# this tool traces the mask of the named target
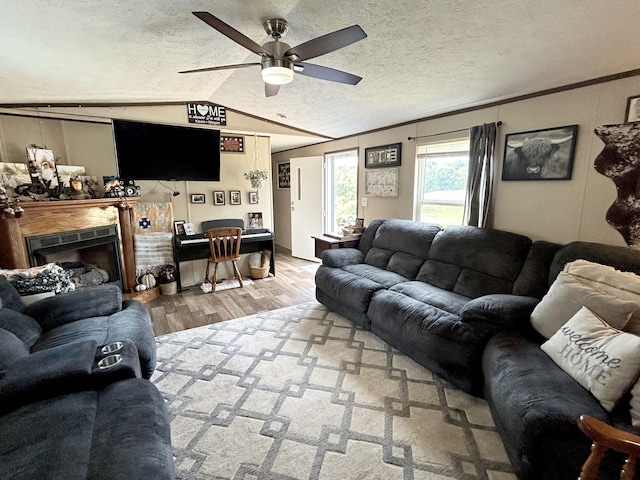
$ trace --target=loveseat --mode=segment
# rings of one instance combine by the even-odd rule
[[[47,298],[26,306],[10,282],[0,275],[0,479],[171,479],[175,477],[170,438],[168,413],[160,393],[148,379],[155,368],[155,342],[148,312],[136,301],[123,301],[120,290],[112,285],[88,288]]]
[[[546,339],[534,329],[530,319],[564,267],[577,258],[640,274],[640,251],[579,241],[564,245],[541,241],[532,242],[528,237],[508,232],[465,226],[446,227],[404,220],[391,219],[372,221],[363,234],[357,248],[326,250],[316,276],[316,298],[330,309],[343,315],[376,335],[454,385],[472,394],[485,396],[516,473],[521,480],[575,480],[589,452],[590,442],[575,423],[580,414],[588,414],[629,431],[638,431],[631,425],[628,393],[611,412],[607,412],[593,395],[562,370],[540,347]],[[614,460],[607,459],[603,478],[618,478],[611,469]]]

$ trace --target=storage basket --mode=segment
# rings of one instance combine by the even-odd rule
[[[270,267],[271,266],[268,265],[261,267],[250,267],[250,277],[254,279],[262,279],[267,277],[269,273],[269,269]]]

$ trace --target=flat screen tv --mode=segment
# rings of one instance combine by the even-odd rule
[[[113,119],[113,126],[119,178],[135,180],[177,180],[200,181],[220,181],[220,134],[218,130],[184,127]]]

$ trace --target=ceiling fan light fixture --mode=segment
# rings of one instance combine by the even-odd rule
[[[264,82],[275,85],[283,85],[292,82],[294,75],[294,71],[290,68],[285,67],[281,66],[271,66],[267,67],[264,67],[261,72]]]

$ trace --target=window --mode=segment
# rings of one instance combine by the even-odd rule
[[[357,214],[357,189],[358,155],[358,150],[344,151],[325,154],[325,182],[326,201],[325,232],[338,232],[342,226],[347,224],[349,220],[355,221]]]
[[[414,218],[419,221],[439,224],[443,226],[452,225],[459,225],[463,223],[469,159],[469,137],[417,146],[417,160],[416,209]]]

